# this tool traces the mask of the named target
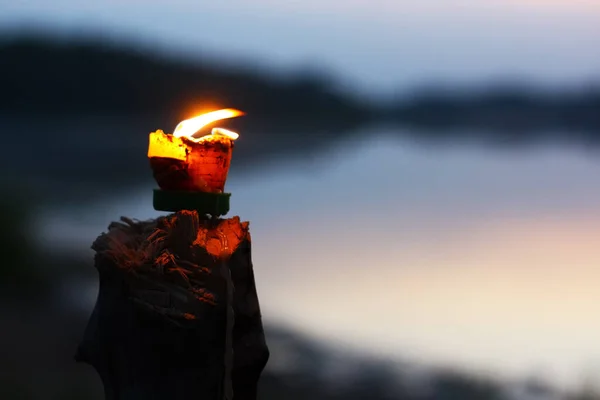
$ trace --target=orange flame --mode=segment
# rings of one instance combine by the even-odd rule
[[[216,121],[240,116],[245,114],[243,112],[238,110],[229,108],[230,109],[223,109],[203,114],[193,118],[180,122],[176,127],[173,133],[173,136],[178,137],[186,137],[191,140],[198,141],[208,134],[200,137],[196,136],[202,128]],[[213,135],[218,135],[225,136],[233,140],[237,139],[239,136],[237,133],[220,128],[214,128],[211,133]]]
[[[239,136],[239,134],[233,131],[222,128],[213,128],[211,132],[212,135],[219,135],[227,137],[233,140],[236,140]]]

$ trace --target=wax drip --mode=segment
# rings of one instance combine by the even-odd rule
[[[224,378],[224,400],[233,400],[233,389],[231,375],[233,367],[234,356],[233,345],[233,334],[232,332],[235,320],[235,316],[233,306],[233,301],[234,287],[230,269],[225,257],[223,255],[229,254],[229,248],[227,236],[224,233],[219,231],[219,235],[221,243],[221,275],[226,279],[227,287],[227,313],[226,326],[225,347],[224,364],[225,369]]]

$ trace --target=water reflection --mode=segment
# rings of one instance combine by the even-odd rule
[[[517,152],[456,146],[437,149],[406,140],[392,139],[386,130],[363,131],[359,141],[343,143],[314,159],[250,175],[232,174],[227,189],[233,193],[231,212],[251,221],[255,267],[265,318],[281,322],[330,341],[349,345],[372,353],[410,357],[414,360],[450,364],[522,376],[541,368],[562,384],[575,384],[589,363],[600,360],[597,339],[600,335],[600,321],[595,315],[595,304],[600,303],[600,253],[595,249],[600,232],[600,186],[596,185],[600,163],[573,149],[549,146]],[[44,215],[45,229],[41,236],[45,245],[85,249],[108,223],[122,215],[143,219],[160,215],[152,209],[150,185],[110,201],[99,201],[91,208],[53,210]]]

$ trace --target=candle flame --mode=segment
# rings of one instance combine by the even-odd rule
[[[233,131],[222,128],[213,128],[211,132],[212,135],[218,135],[225,136],[233,140],[236,140],[239,136],[239,134]]]
[[[177,125],[173,133],[173,136],[178,137],[185,137],[196,141],[201,138],[195,137],[202,128],[216,121],[240,116],[244,114],[243,112],[238,110],[229,108],[230,109],[223,109],[203,114],[190,119],[184,120]],[[237,133],[220,128],[214,128],[212,131],[212,135],[222,135],[234,140],[239,136]]]

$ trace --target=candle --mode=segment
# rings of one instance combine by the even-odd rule
[[[235,132],[221,128],[213,128],[210,134],[203,134],[202,129],[208,125],[219,120],[241,116],[244,112],[234,109],[222,109],[197,116],[179,123],[172,134],[167,134],[160,130],[150,133],[149,138],[148,156],[154,177],[160,189],[154,191],[154,209],[166,211],[193,210],[212,215],[224,215],[229,209],[229,194],[223,192],[230,166],[234,142],[240,136]]]
[[[213,128],[210,135],[198,135],[203,127],[216,121],[243,115],[241,111],[233,109],[224,109],[201,115],[179,123],[172,134],[165,134],[161,129],[151,133],[149,137],[148,155],[155,179],[162,190],[172,190],[197,191],[211,193],[223,193],[231,160],[234,141],[239,137],[237,133],[221,128]]]

